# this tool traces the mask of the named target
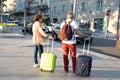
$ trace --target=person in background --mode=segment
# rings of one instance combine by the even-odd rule
[[[34,50],[34,65],[35,69],[37,67],[39,67],[38,60],[37,61],[38,51],[39,53],[39,58],[41,58],[41,55],[43,52],[44,38],[54,39],[52,38],[54,37],[50,36],[43,31],[42,27],[42,23],[43,19],[41,14],[36,14],[34,17],[34,22],[32,28],[33,36]]]
[[[64,27],[65,21],[68,23],[71,21],[72,21],[70,24],[72,28],[73,34],[72,32],[73,35],[71,40],[62,40],[62,45],[63,57],[64,67],[64,71],[67,72],[69,71],[69,66],[68,68],[69,64],[69,59],[68,58],[69,52],[72,57],[72,67],[73,73],[75,73],[76,65],[76,40],[75,33],[80,36],[86,36],[90,38],[91,37],[87,35],[82,33],[78,30],[78,26],[77,22],[72,18],[74,18],[73,13],[72,11],[68,11],[67,15],[67,19],[62,23],[61,24],[60,29],[62,30],[63,25]]]

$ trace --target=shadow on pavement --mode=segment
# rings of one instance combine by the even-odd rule
[[[119,73],[120,75],[120,70],[92,70],[91,73],[91,77],[95,77],[104,78],[113,78],[111,79],[116,78],[120,78]],[[114,69],[114,68],[113,67],[113,69]],[[111,75],[113,76],[110,76]]]
[[[90,49],[91,51],[99,53],[104,54],[115,57],[120,58],[120,50],[119,50],[115,47],[116,43],[116,40],[112,40],[97,38],[95,38],[92,45],[91,45]]]
[[[23,36],[0,36],[0,38],[13,38],[17,39],[22,38],[26,38]]]
[[[112,40],[99,38],[94,38],[93,43],[93,45],[91,46],[98,47],[115,47],[116,41],[117,40]]]

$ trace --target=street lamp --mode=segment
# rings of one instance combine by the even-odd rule
[[[49,11],[50,23],[52,21],[51,10],[51,0],[50,1],[49,7],[50,5]]]
[[[119,4],[118,13],[118,17],[117,28],[117,37],[119,37],[119,25],[120,13],[120,0],[119,0]]]
[[[73,7],[73,12],[75,15],[76,9],[76,4],[77,0],[74,0]]]
[[[26,35],[26,0],[25,0],[24,5],[24,35]]]
[[[75,17],[74,17],[76,20],[76,8],[77,0],[70,0],[70,3],[73,3],[73,13]]]

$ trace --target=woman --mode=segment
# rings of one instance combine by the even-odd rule
[[[47,35],[43,30],[42,27],[42,19],[43,21],[42,15],[38,14],[34,16],[34,21],[32,29],[33,33],[33,37],[34,49],[34,65],[35,69],[37,67],[39,67],[38,61],[37,58],[38,53],[37,55],[38,51],[39,51],[39,56],[41,59],[41,55],[43,52],[44,38],[44,37],[47,38],[47,37],[51,39],[52,39],[52,36]]]

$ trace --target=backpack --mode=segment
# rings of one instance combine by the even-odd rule
[[[60,40],[71,40],[72,38],[73,33],[72,28],[70,24],[72,21],[71,19],[70,23],[69,21],[67,25],[67,22],[65,21],[63,26],[61,30],[60,31]]]

